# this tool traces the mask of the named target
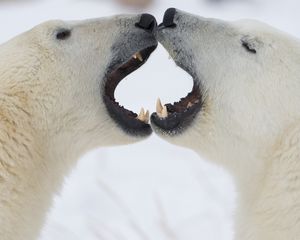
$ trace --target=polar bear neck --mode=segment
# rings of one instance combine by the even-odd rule
[[[41,129],[37,129],[32,117],[32,112],[25,107],[26,103],[26,92],[20,90],[11,95],[8,91],[0,94],[1,107],[0,108],[0,211],[0,232],[1,240],[10,240],[37,239],[49,207],[51,206],[53,195],[59,191],[64,177],[79,157],[79,151],[75,151],[71,153],[64,149],[61,141],[69,141],[64,137],[58,137],[62,140],[55,139],[49,141],[48,133]],[[57,148],[60,143],[61,147]]]
[[[259,173],[257,176],[253,173],[252,181],[246,180],[242,177],[242,174],[236,174],[236,180],[238,182],[238,204],[236,224],[237,233],[236,240],[261,240],[270,239],[274,240],[291,239],[297,239],[300,235],[300,210],[299,208],[300,194],[300,126],[299,121],[296,124],[291,126],[282,133],[281,136],[275,144],[269,154],[265,155],[262,159],[256,159],[256,161],[266,162],[257,173]],[[251,168],[247,168],[247,170],[251,172]]]
[[[236,235],[235,240],[263,240],[270,239],[274,240],[293,239],[298,239],[300,235],[300,212],[299,208],[300,194],[300,119],[297,119],[289,124],[289,126],[279,131],[273,142],[269,141],[258,150],[249,144],[245,144],[240,141],[235,142],[235,137],[229,141],[225,142],[221,137],[217,137],[212,134],[212,138],[208,135],[199,139],[201,146],[196,145],[194,149],[206,150],[204,151],[197,150],[199,155],[211,160],[225,168],[233,178],[236,186],[237,194],[237,206],[235,223]],[[215,145],[215,139],[220,140],[222,144]],[[223,143],[231,143],[227,145]]]

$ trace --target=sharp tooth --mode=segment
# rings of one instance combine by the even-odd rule
[[[158,98],[156,104],[156,110],[157,114],[161,114],[161,113],[163,109],[163,108],[160,98]]]
[[[143,58],[140,52],[139,52],[135,54],[135,58],[139,60],[141,63],[143,60]]]
[[[189,108],[193,106],[193,105],[190,101],[187,106],[187,108]]]
[[[167,108],[164,104],[164,106],[161,113],[161,117],[163,118],[167,118],[168,117],[168,113]]]
[[[149,122],[149,115],[150,115],[148,110],[147,109],[146,114],[144,108],[141,108],[139,115],[138,114],[137,119],[148,124]]]
[[[149,110],[147,110],[144,116],[144,122],[148,124],[149,123],[150,115]]]
[[[141,120],[142,121],[143,121],[145,113],[144,108],[141,108],[139,115],[138,114],[137,119]]]

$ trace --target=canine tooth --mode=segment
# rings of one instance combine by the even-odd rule
[[[167,118],[168,117],[168,113],[167,108],[164,104],[164,106],[161,113],[161,118]]]
[[[139,115],[138,114],[137,119],[141,120],[142,121],[143,121],[145,113],[144,108],[141,108]]]
[[[187,106],[187,108],[189,108],[193,106],[193,105],[190,101]]]
[[[142,116],[146,113],[145,112],[144,108],[141,108],[140,113],[139,115]]]
[[[135,54],[134,53],[133,58],[138,59],[141,63],[143,60],[143,58],[140,52],[139,52]]]
[[[145,112],[144,108],[141,108],[139,115],[137,117],[138,120],[143,121],[141,122],[149,123],[149,115],[150,115],[148,110]]]
[[[159,115],[160,113],[161,115],[163,108],[160,98],[158,98],[156,104],[156,111]]]

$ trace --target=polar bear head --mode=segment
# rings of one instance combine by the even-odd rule
[[[159,102],[157,112],[152,115],[151,119],[153,127],[157,133],[173,143],[198,150],[207,157],[218,159],[242,159],[248,152],[252,155],[265,154],[267,148],[275,144],[277,137],[292,124],[300,120],[300,41],[265,24],[256,21],[248,20],[229,22],[196,16],[174,9],[170,9],[165,13],[164,20],[158,31],[158,39],[168,51],[178,66],[187,71],[194,78],[194,86],[192,91],[184,98],[173,104],[166,104],[164,110]]]
[[[27,122],[44,141],[51,138],[53,142],[68,146],[72,145],[73,149],[135,142],[151,133],[146,114],[138,115],[120,106],[116,101],[114,95],[115,88],[122,79],[142,65],[148,58],[157,45],[157,41],[152,33],[156,27],[156,21],[151,15],[145,14],[134,16],[126,15],[82,21],[50,21],[37,26],[31,30],[18,36],[4,44],[0,48],[1,98],[7,101],[9,112],[15,111],[17,113],[11,115],[12,121],[21,121],[16,124],[22,126]],[[16,103],[9,102],[13,99]]]

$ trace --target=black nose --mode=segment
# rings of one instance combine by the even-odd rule
[[[149,14],[142,14],[139,22],[137,24],[136,22],[136,27],[140,28],[152,33],[156,28],[157,26],[157,22],[154,16],[153,16]]]
[[[176,9],[174,8],[171,8],[167,9],[164,15],[163,21],[159,26],[171,28],[172,27],[176,27],[176,23],[175,25],[174,20],[176,13]]]

